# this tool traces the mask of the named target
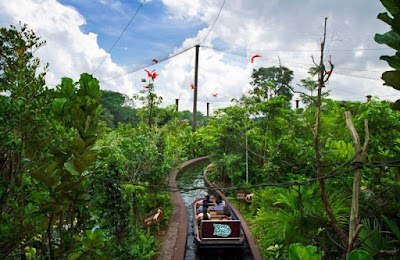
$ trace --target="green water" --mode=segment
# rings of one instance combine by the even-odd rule
[[[185,260],[191,260],[200,259],[197,253],[196,245],[194,242],[193,217],[193,203],[197,198],[204,197],[208,194],[206,189],[198,189],[200,190],[195,190],[181,193],[184,202],[186,207],[188,218],[188,232],[186,248]],[[179,174],[177,178],[177,184],[178,188],[182,188],[201,187],[205,186],[203,175],[204,169],[210,162],[204,162],[189,168]],[[247,245],[240,255],[232,256],[208,255],[205,259],[203,255],[203,259],[212,260],[224,260],[239,259],[248,260],[252,259],[249,249]]]

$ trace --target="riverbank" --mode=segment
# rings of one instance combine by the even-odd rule
[[[176,260],[185,259],[185,253],[187,233],[187,219],[186,208],[180,192],[171,192],[171,197],[174,207],[173,215],[170,220],[169,226],[165,236],[163,240],[163,245],[157,258],[159,260],[165,260],[167,259]],[[177,187],[176,182],[176,177],[187,168],[194,166],[200,163],[209,160],[207,156],[204,157],[196,158],[185,162],[178,166],[173,168],[169,176],[169,185],[175,188]]]
[[[234,206],[220,190],[215,190],[216,195],[220,195],[222,198],[226,203],[232,210],[238,218],[239,220],[243,220],[242,223],[242,227],[243,231],[245,234],[247,242],[250,248],[251,253],[254,260],[261,260],[263,259],[260,251],[259,250],[255,240],[252,238],[250,230],[248,225],[244,218],[241,214],[239,210]],[[215,184],[208,180],[206,172],[204,174],[204,179],[207,186],[211,187],[215,187]]]

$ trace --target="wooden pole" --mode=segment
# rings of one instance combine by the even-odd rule
[[[198,84],[198,72],[199,54],[199,45],[194,46],[196,47],[195,66],[194,87],[195,87],[194,91],[193,108],[193,120],[192,131],[195,132],[196,132],[197,120],[197,102]]]
[[[179,99],[176,99],[176,111],[178,111],[179,101]]]
[[[211,104],[207,102],[207,119],[209,116],[209,104]]]
[[[300,108],[299,107],[299,100],[298,99],[294,100],[296,101],[296,109]]]

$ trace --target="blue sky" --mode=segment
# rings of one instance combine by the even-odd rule
[[[394,51],[373,41],[375,33],[384,33],[390,28],[375,17],[385,9],[378,0],[304,0],[300,1],[264,0],[227,0],[214,27],[212,27],[224,0],[148,0],[144,5],[112,52],[94,75],[100,80],[102,88],[120,92],[132,96],[144,88],[141,79],[147,74],[141,69],[134,73],[128,73],[149,64],[153,58],[162,60],[179,51],[193,46],[205,40],[202,44],[212,48],[201,48],[198,93],[199,110],[205,113],[207,101],[211,103],[211,110],[230,105],[230,100],[247,94],[251,87],[251,71],[260,67],[278,66],[280,62],[294,71],[293,87],[297,90],[303,90],[297,85],[301,79],[308,77],[307,71],[313,64],[310,56],[318,58],[324,18],[328,16],[327,35],[327,56],[331,55],[336,68],[329,82],[330,98],[337,100],[365,101],[365,95],[371,95],[380,99],[396,100],[400,98],[399,91],[384,86],[379,76],[390,67],[378,58],[382,55],[392,55]],[[0,26],[8,26],[23,21],[42,38],[47,40],[47,44],[35,53],[42,61],[50,64],[46,79],[48,86],[58,85],[61,78],[66,76],[77,80],[82,72],[94,72],[142,2],[136,0],[14,0],[0,2]],[[189,85],[193,82],[194,49],[184,53],[152,67],[160,74],[155,83],[156,93],[164,98],[164,106],[175,104],[175,99],[180,98],[180,109],[192,109],[193,93]],[[250,57],[255,54],[263,56],[250,64]],[[217,98],[212,97],[212,93],[219,93]]]
[[[200,29],[207,27],[207,24],[195,18],[185,20],[173,18],[164,4],[159,0],[146,1],[145,3],[114,48],[111,53],[113,61],[123,66],[133,69],[137,66],[142,66],[148,63],[154,58],[160,59],[165,58],[177,47],[181,45],[185,39],[194,37]],[[80,28],[84,33],[95,32],[98,36],[98,43],[100,47],[108,51],[113,45],[141,4],[141,1],[107,1],[91,0],[87,1],[71,0],[61,0],[60,3],[72,6],[85,17],[86,23]]]

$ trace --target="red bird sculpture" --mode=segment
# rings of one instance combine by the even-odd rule
[[[252,55],[251,62],[252,63],[254,63],[254,59],[256,58],[263,57],[257,54],[253,56]]]
[[[150,89],[150,86],[146,85],[148,86],[143,86],[145,87],[143,88]]]
[[[213,98],[214,97],[217,97],[219,95],[216,93],[212,93]]]
[[[154,72],[154,69],[151,73],[149,70],[145,69],[146,73],[147,71],[148,77],[152,77],[152,73]]]
[[[330,70],[325,73],[328,75],[332,74],[331,73],[331,70]]]
[[[155,70],[154,70],[150,72],[149,70],[145,69],[145,70],[147,73],[148,77],[152,79],[154,82],[155,79],[159,74],[156,73]]]
[[[152,80],[154,81],[155,79],[159,74],[156,73],[156,72],[152,72],[154,73],[151,75]]]
[[[151,61],[154,62],[156,65],[158,62],[158,60],[154,59]]]
[[[196,88],[192,82],[190,85],[190,86],[193,91],[195,88]]]

